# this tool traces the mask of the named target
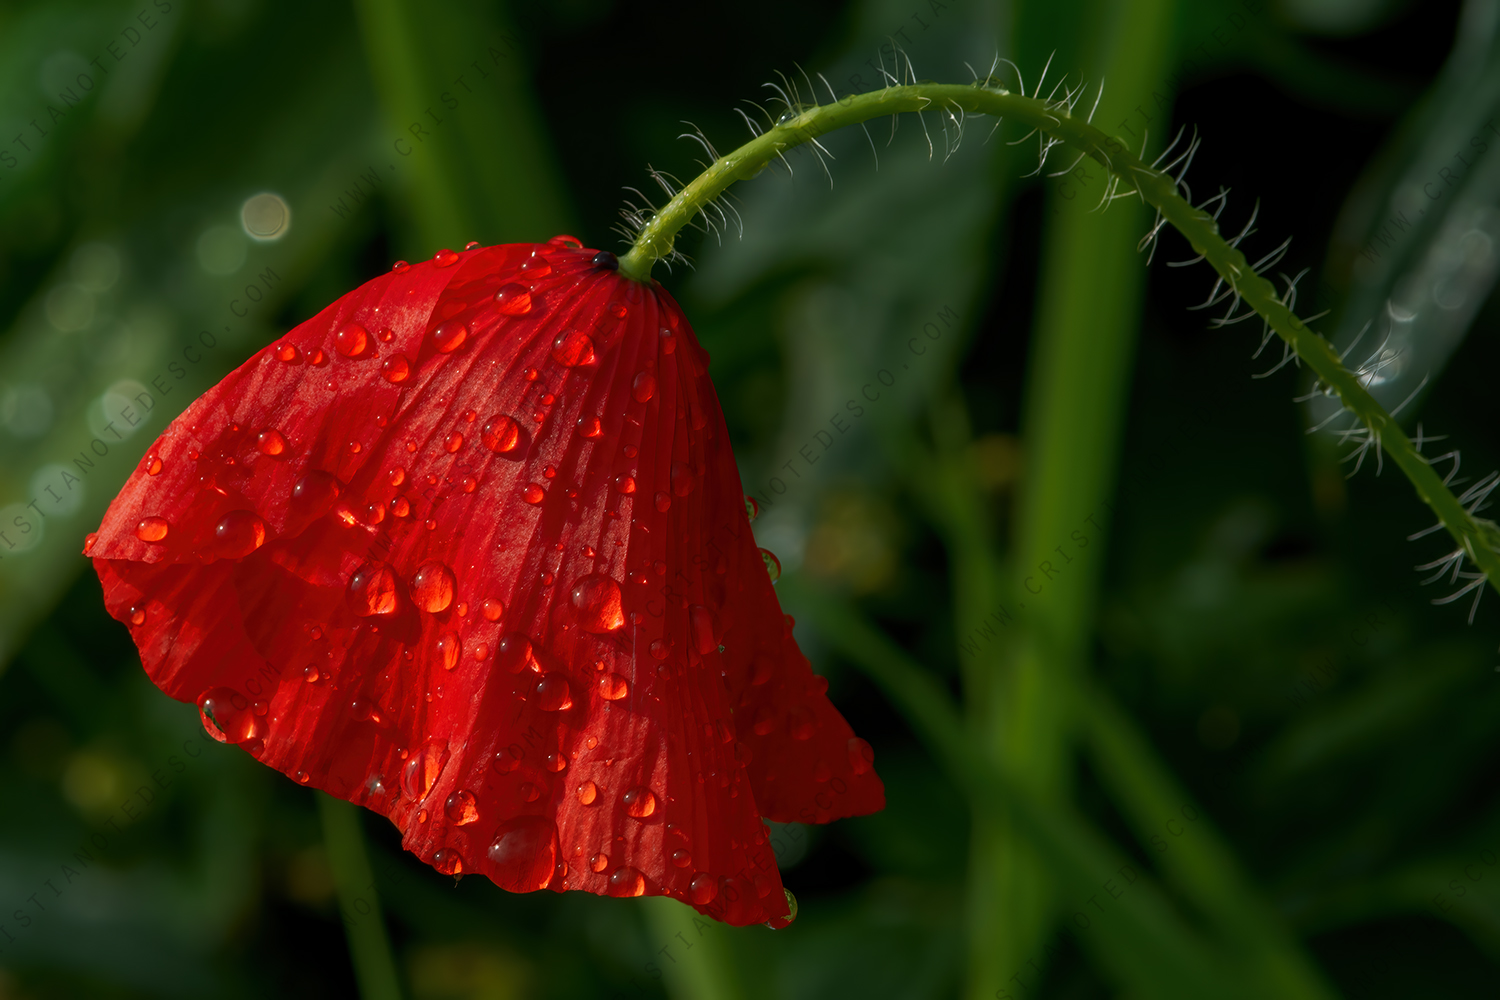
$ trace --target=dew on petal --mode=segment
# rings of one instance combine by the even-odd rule
[[[778,558],[771,552],[763,547],[758,550],[761,555],[770,579],[773,584],[779,581],[782,573],[782,567]]]
[[[473,656],[476,662],[482,662],[488,658],[489,654],[489,648],[487,643],[481,642],[474,647]]]
[[[543,676],[535,686],[534,693],[537,707],[544,711],[563,711],[571,708],[573,704],[571,690],[565,677],[559,673],[550,673]]]
[[[215,526],[213,547],[215,555],[221,558],[236,559],[248,556],[263,545],[266,537],[266,525],[260,517],[250,511],[240,510],[227,513]]]
[[[545,497],[545,491],[540,484],[530,483],[522,490],[522,496],[526,503],[536,505],[542,503]]]
[[[579,612],[581,629],[594,634],[606,634],[622,628],[625,622],[622,610],[622,597],[619,584],[613,579],[601,574],[589,574],[576,581],[571,590],[571,601],[574,608]]]
[[[445,440],[444,445],[445,450],[450,454],[457,453],[464,445],[465,439],[463,434],[456,431],[449,434]]]
[[[692,493],[696,485],[696,477],[688,465],[681,462],[674,462],[671,467],[670,475],[672,491],[678,497],[686,496]]]
[[[521,269],[529,278],[543,278],[551,274],[552,267],[545,257],[533,256],[522,263]]]
[[[459,254],[448,248],[442,248],[433,256],[433,263],[440,267],[446,267],[455,264],[459,259]]]
[[[390,343],[394,338],[394,332],[388,327],[382,327],[377,335],[377,339],[384,343]]]
[[[598,788],[596,783],[591,780],[586,780],[577,786],[576,793],[579,802],[583,805],[591,805],[598,799]]]
[[[616,302],[609,305],[608,309],[609,313],[616,319],[624,319],[628,314],[628,308],[624,303]]]
[[[851,767],[855,775],[861,775],[869,772],[873,768],[874,750],[868,742],[855,736],[848,741],[848,755]]]
[[[296,364],[301,362],[301,351],[294,345],[289,343],[285,343],[277,350],[277,357],[282,361],[289,364]]]
[[[411,755],[404,769],[402,779],[402,787],[407,796],[416,802],[425,798],[432,788],[451,755],[445,741],[433,739],[426,742]]]
[[[633,477],[626,475],[616,476],[614,483],[616,488],[620,493],[628,495],[633,494],[636,490],[636,482]]]
[[[369,349],[370,339],[368,332],[364,326],[358,323],[351,322],[341,327],[335,336],[335,347],[339,354],[348,358],[356,358],[364,354]]]
[[[461,639],[455,632],[445,632],[437,640],[435,646],[439,662],[445,670],[451,671],[456,667],[460,660],[462,652],[462,644]]]
[[[608,866],[609,862],[609,856],[601,852],[595,854],[590,858],[589,865],[592,870],[597,873],[603,872]]]
[[[509,673],[518,674],[528,670],[539,672],[540,666],[536,658],[531,641],[525,636],[518,633],[509,633],[501,638],[497,647],[499,665]]]
[[[670,509],[672,501],[671,495],[664,491],[657,491],[654,497],[655,506],[658,511],[664,513]]]
[[[644,894],[646,886],[645,879],[641,872],[631,866],[623,866],[611,874],[608,881],[608,892],[610,896],[623,898],[628,897],[637,897]]]
[[[706,655],[717,650],[722,641],[722,627],[716,614],[710,609],[702,605],[692,605],[689,614],[690,625],[696,651],[701,655]]]
[[[534,783],[530,782],[523,782],[518,789],[518,793],[522,801],[528,803],[535,802],[540,798],[542,793],[540,788]]]
[[[150,516],[141,520],[136,527],[136,536],[143,541],[154,543],[163,541],[169,533],[170,525],[165,519],[157,516]]]
[[[411,368],[409,360],[403,354],[394,354],[383,362],[381,372],[384,379],[388,382],[394,384],[403,384],[410,378]]]
[[[411,513],[411,509],[409,500],[401,494],[392,499],[389,506],[391,514],[398,519],[404,519],[410,517]]]
[[[476,822],[479,818],[476,798],[473,792],[466,789],[460,789],[449,796],[445,804],[445,814],[454,825],[461,826]]]
[[[498,312],[505,315],[514,316],[524,315],[530,312],[532,308],[532,298],[530,292],[522,285],[515,283],[508,283],[499,288],[494,297]]]
[[[685,868],[690,867],[692,862],[690,852],[683,849],[677,849],[671,853],[670,860],[674,867],[681,868]]]
[[[568,234],[559,234],[549,239],[546,243],[556,246],[561,246],[571,249],[582,249],[583,245],[582,241],[576,237]]]
[[[552,820],[541,816],[524,816],[508,821],[499,828],[488,850],[488,857],[495,867],[490,877],[502,888],[512,892],[530,892],[542,889],[552,880],[557,860],[557,830]]]
[[[469,335],[469,330],[466,324],[458,320],[449,320],[436,327],[432,333],[432,340],[435,348],[439,353],[448,354],[458,350],[466,341]]]
[[[257,440],[257,449],[261,454],[272,457],[281,455],[286,451],[287,445],[283,436],[276,429],[267,429],[259,434]]]
[[[591,416],[583,416],[578,419],[577,424],[578,433],[586,439],[596,439],[602,436],[603,432],[600,418]]]
[[[514,772],[520,765],[521,758],[524,754],[524,750],[517,745],[514,745],[510,748],[497,752],[492,759],[491,768],[498,774],[506,774]]]
[[[519,441],[520,431],[518,422],[510,415],[496,415],[487,422],[481,432],[481,442],[491,451],[498,454],[507,453],[515,449]]]
[[[673,331],[667,327],[664,326],[659,329],[660,342],[663,353],[669,355],[674,353],[676,348],[676,338]]]
[[[567,755],[560,753],[550,753],[545,756],[543,763],[545,768],[550,772],[557,773],[566,769],[569,763]]]
[[[397,260],[392,267],[392,271],[395,273],[403,273],[410,269],[411,265],[406,260]]]
[[[446,875],[456,876],[463,875],[464,867],[462,859],[458,852],[451,848],[442,848],[435,852],[432,859],[432,865],[438,871]]]
[[[753,497],[745,496],[745,506],[748,521],[754,521],[758,515],[759,511],[759,504]]]
[[[533,382],[539,378],[540,374],[539,370],[533,367],[528,366],[523,371],[523,376],[526,381]]]
[[[378,562],[371,562],[362,566],[351,575],[347,588],[346,599],[352,611],[360,618],[393,614],[397,611],[399,602],[396,576],[388,565]]]
[[[290,500],[291,506],[294,512],[304,517],[319,517],[328,512],[341,494],[342,486],[334,476],[320,470],[314,470],[303,476],[294,486]]]
[[[132,606],[127,611],[130,623],[137,626],[144,625],[147,617],[145,611],[138,606]]]
[[[83,551],[83,555],[89,555],[97,542],[98,536],[98,532],[91,532],[85,536]]]
[[[551,355],[554,360],[565,367],[576,367],[592,363],[595,359],[594,341],[582,330],[573,329],[562,333],[555,339]]]
[[[657,801],[655,795],[649,788],[641,787],[629,789],[622,797],[622,802],[628,815],[635,818],[646,818],[652,816],[656,810]]]
[[[705,873],[697,873],[689,884],[689,897],[694,904],[701,906],[712,902],[718,894],[718,882],[713,876]]]
[[[598,688],[601,698],[610,701],[617,701],[626,698],[630,689],[627,679],[616,673],[609,673],[599,677]]]
[[[487,621],[494,622],[498,621],[504,614],[504,606],[502,602],[493,598],[486,598],[481,604],[480,610],[482,615]]]
[[[267,730],[263,718],[254,712],[248,699],[235,690],[223,686],[206,690],[197,700],[201,720],[207,733],[218,741],[238,744],[263,737]]]
[[[146,459],[146,471],[148,476],[157,476],[162,472],[164,466],[162,460],[157,456],[153,454]]]
[[[649,646],[649,651],[652,657],[659,661],[664,661],[670,654],[671,647],[669,641],[659,638],[652,641]]]
[[[632,394],[634,399],[639,402],[645,402],[649,400],[655,395],[657,384],[655,376],[648,372],[642,371],[635,376],[632,386]]]
[[[326,356],[321,349],[314,349],[308,359],[310,364],[316,367],[326,364],[327,360]]]

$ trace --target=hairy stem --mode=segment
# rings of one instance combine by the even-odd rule
[[[676,234],[735,181],[752,177],[786,150],[810,142],[835,129],[883,116],[912,112],[936,112],[959,124],[969,113],[1011,118],[1100,163],[1112,176],[1102,204],[1119,197],[1139,196],[1185,237],[1240,300],[1249,305],[1367,428],[1377,445],[1391,457],[1467,556],[1483,571],[1491,585],[1500,588],[1500,529],[1491,521],[1474,517],[1449,489],[1395,420],[1375,399],[1327,341],[1300,320],[1238,248],[1222,236],[1213,215],[1187,202],[1171,174],[1148,166],[1132,153],[1127,143],[1073,116],[1070,100],[1046,100],[1009,92],[986,81],[972,85],[930,84],[894,86],[790,114],[750,142],[717,159],[642,227],[630,251],[620,259],[620,272],[639,281],[647,280],[654,262],[671,254]]]

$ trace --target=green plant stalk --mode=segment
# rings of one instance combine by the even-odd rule
[[[1302,1000],[1330,1000],[1337,995],[1298,947],[1281,920],[1259,896],[1233,854],[1209,820],[1151,750],[1144,736],[1104,692],[1096,688],[1080,697],[1080,711],[1093,765],[1145,849],[1154,857],[1168,882],[1213,922],[1222,940],[1238,951],[1269,995]],[[1164,851],[1149,838],[1158,836]]]
[[[1500,589],[1500,526],[1469,514],[1395,421],[1344,365],[1331,344],[1304,324],[1279,298],[1271,282],[1254,272],[1244,254],[1225,240],[1212,216],[1185,201],[1171,175],[1152,169],[1130,152],[1129,144],[1072,115],[1067,106],[981,85],[918,84],[888,88],[801,111],[715,162],[673,197],[640,231],[630,251],[620,259],[620,272],[639,281],[648,280],[653,262],[671,254],[677,233],[735,181],[752,177],[785,151],[839,128],[886,115],[931,111],[954,116],[972,114],[1008,117],[1051,136],[1103,166],[1125,190],[1114,195],[1136,194],[1156,209],[1271,328],[1374,435],[1461,548],[1486,575],[1490,585]]]
[[[360,808],[350,803],[319,792],[316,796],[323,828],[325,844],[345,924],[351,959],[362,1000],[401,1000],[402,992],[390,942],[387,933],[360,822]]]
[[[670,897],[642,897],[640,902],[655,951],[650,957],[650,962],[660,970],[668,995],[676,1000],[745,1000],[747,989],[742,976],[735,973],[730,936],[735,930],[718,922],[705,920],[693,909]]]

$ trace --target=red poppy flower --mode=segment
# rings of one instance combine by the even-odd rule
[[[667,893],[729,924],[784,923],[790,913],[762,820],[821,822],[883,808],[869,744],[855,738],[796,645],[749,529],[744,496],[704,353],[677,305],[661,288],[621,277],[612,258],[561,236],[547,243],[448,251],[367,282],[250,359],[176,419],[141,461],[89,543],[109,611],[129,626],[150,677],[170,696],[199,705],[206,730],[293,778],[386,815],[402,830],[404,846],[445,874],[482,873],[510,891],[578,889],[617,896]]]

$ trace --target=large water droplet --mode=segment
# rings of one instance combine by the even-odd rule
[[[462,653],[462,646],[461,639],[455,632],[445,632],[438,639],[435,646],[439,662],[444,669],[450,671],[454,669],[460,661]]]
[[[498,621],[504,614],[504,606],[502,602],[497,599],[491,598],[485,598],[481,604],[481,614],[487,621],[494,622]]]
[[[469,330],[466,324],[459,320],[450,320],[441,324],[433,330],[432,339],[435,349],[440,353],[447,354],[458,350],[468,338]]]
[[[498,312],[505,315],[515,316],[524,315],[530,312],[532,308],[532,298],[525,286],[515,283],[508,283],[499,288],[494,297]]]
[[[446,875],[456,876],[463,875],[464,867],[462,859],[458,852],[451,848],[442,848],[435,852],[432,859],[432,865],[438,871]]]
[[[571,592],[571,602],[579,614],[579,626],[592,634],[604,634],[620,629],[625,623],[621,605],[622,601],[620,586],[613,578],[600,574],[589,574],[576,581]]]
[[[591,416],[581,416],[577,422],[577,429],[579,434],[587,439],[597,439],[603,435],[601,420],[597,417]]]
[[[500,827],[488,851],[488,858],[497,867],[491,876],[502,889],[513,892],[532,892],[543,888],[552,880],[557,860],[557,830],[552,820],[539,816],[524,816],[509,821]]]
[[[340,496],[343,486],[332,474],[319,470],[314,470],[303,476],[294,486],[290,500],[293,511],[303,517],[312,518],[319,517],[327,513]]]
[[[632,386],[632,394],[634,399],[639,402],[647,402],[655,395],[657,384],[655,376],[648,372],[642,371],[635,376]]]
[[[562,333],[555,339],[552,351],[552,357],[558,363],[566,367],[576,367],[592,363],[596,359],[593,340],[581,330],[574,329]]]
[[[296,364],[301,362],[301,352],[295,345],[288,343],[284,343],[277,351],[277,357],[282,361],[289,364]]]
[[[602,852],[592,855],[589,862],[590,869],[597,873],[603,872],[608,867],[609,861],[608,855]]]
[[[594,804],[598,797],[598,788],[596,783],[591,780],[587,780],[578,785],[576,792],[578,800],[581,804],[586,806]]]
[[[415,801],[420,801],[426,797],[437,780],[450,755],[446,742],[434,739],[426,742],[412,754],[405,767],[402,778],[402,787],[408,797]]]
[[[387,381],[393,384],[402,384],[409,380],[411,368],[409,360],[403,354],[395,354],[385,360],[382,365],[382,377]]]
[[[148,476],[157,476],[163,471],[164,465],[161,459],[157,456],[153,454],[146,459],[146,471]]]
[[[396,260],[392,266],[392,271],[395,273],[403,273],[410,269],[411,265],[406,260]]]
[[[538,505],[545,499],[545,489],[539,484],[531,483],[522,489],[522,497],[527,504]]]
[[[221,558],[238,559],[249,555],[261,547],[266,537],[266,525],[260,517],[250,511],[241,510],[228,513],[216,525],[214,535],[214,553]]]
[[[663,513],[667,512],[671,508],[672,498],[666,491],[657,491],[654,497],[654,503],[657,510]]]
[[[533,689],[537,707],[545,711],[562,711],[571,708],[573,704],[571,690],[565,677],[559,673],[550,673],[543,676]]]
[[[546,258],[534,255],[522,263],[521,270],[530,278],[543,278],[551,274],[552,270],[551,264]]]
[[[441,562],[433,560],[422,564],[411,579],[410,592],[414,603],[423,610],[435,614],[446,610],[453,602],[456,585],[455,577],[451,569]]]
[[[630,689],[626,678],[616,673],[611,672],[599,677],[598,688],[601,698],[610,701],[617,701],[626,698]]]
[[[255,712],[249,699],[238,692],[225,687],[217,687],[204,692],[198,699],[201,720],[207,733],[218,741],[238,744],[265,737],[267,728],[263,717]]]
[[[444,448],[448,453],[453,454],[461,450],[465,442],[464,434],[456,431],[449,434],[444,441]]]
[[[510,415],[496,415],[487,422],[481,432],[481,442],[491,451],[498,454],[507,453],[515,449],[519,441],[520,431],[518,422]]]
[[[690,609],[690,626],[696,650],[700,655],[706,655],[717,650],[722,641],[722,631],[717,615],[710,609],[702,605],[692,605]]]
[[[498,644],[498,664],[509,673],[518,674],[528,670],[539,673],[540,667],[535,655],[531,641],[525,636],[518,633],[509,633],[501,638]]]
[[[689,897],[694,904],[699,906],[706,905],[714,900],[718,893],[718,883],[715,877],[706,873],[697,873],[690,882],[689,891]]]
[[[445,267],[453,265],[460,259],[458,253],[448,248],[442,248],[434,255],[433,262],[440,267]]]
[[[637,897],[644,894],[646,886],[645,879],[641,872],[631,866],[622,866],[611,874],[608,881],[608,894],[615,897]]]
[[[461,789],[451,794],[445,804],[445,813],[450,821],[455,825],[461,826],[476,822],[479,818],[476,798],[473,792],[466,789]]]
[[[512,744],[512,748],[499,751],[495,754],[490,767],[498,774],[506,774],[514,772],[520,765],[521,758],[524,754],[524,749]]]
[[[136,536],[143,541],[154,543],[163,541],[168,535],[170,528],[169,522],[159,516],[150,516],[141,520],[136,527]]]
[[[398,610],[399,600],[396,575],[388,565],[378,562],[371,562],[362,566],[351,575],[347,589],[346,598],[351,609],[359,618],[393,614]]]
[[[654,814],[656,810],[657,802],[655,795],[648,787],[635,787],[625,792],[621,799],[627,814],[632,817],[644,819]]]
[[[283,454],[287,447],[284,437],[276,429],[266,429],[257,436],[257,449],[261,454],[274,457]]]
[[[764,548],[760,548],[759,551],[761,555],[771,582],[774,584],[779,581],[782,571],[782,567],[778,558],[771,552]]]
[[[614,481],[616,489],[621,493],[628,495],[634,494],[636,490],[636,481],[632,476],[624,475],[616,476]]]
[[[349,358],[358,358],[368,350],[370,343],[370,338],[367,330],[361,324],[351,322],[339,329],[335,336],[335,347],[339,354]]]
[[[547,244],[555,246],[562,246],[573,250],[582,249],[583,242],[576,237],[568,234],[560,234],[548,239]]]

